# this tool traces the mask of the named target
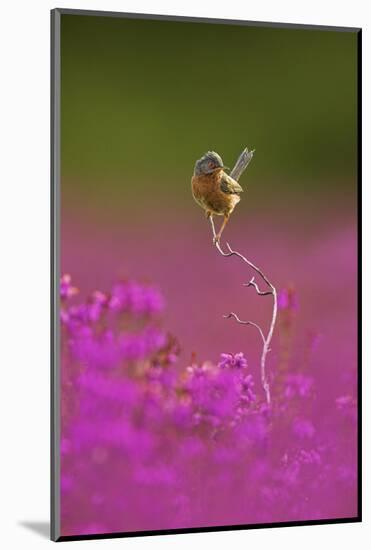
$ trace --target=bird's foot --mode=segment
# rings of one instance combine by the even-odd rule
[[[218,235],[215,235],[213,238],[213,243],[216,247],[217,244],[220,244],[220,237],[222,236]]]

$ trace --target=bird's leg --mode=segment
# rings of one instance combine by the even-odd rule
[[[207,219],[209,219],[212,228],[213,238],[213,242],[215,245],[216,241],[216,233],[215,226],[212,213],[209,211],[207,211],[206,214]]]
[[[219,231],[217,235],[215,236],[214,237],[214,244],[219,243],[223,231],[229,219],[229,214],[224,214],[224,219]]]

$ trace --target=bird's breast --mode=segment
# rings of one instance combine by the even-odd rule
[[[192,181],[192,191],[195,201],[203,208],[212,212],[213,213],[218,215],[229,214],[240,200],[238,195],[227,194],[220,190],[220,174],[212,174],[207,176],[193,176]]]

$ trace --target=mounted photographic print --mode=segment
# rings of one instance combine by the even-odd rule
[[[359,349],[358,203],[360,199],[360,29],[185,18],[56,9],[52,15],[52,539],[62,540],[360,521]]]

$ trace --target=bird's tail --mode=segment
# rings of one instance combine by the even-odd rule
[[[238,181],[244,170],[246,169],[254,154],[255,150],[248,151],[248,150],[249,149],[245,148],[240,155],[235,164],[235,165],[230,173],[230,175],[234,180]]]

